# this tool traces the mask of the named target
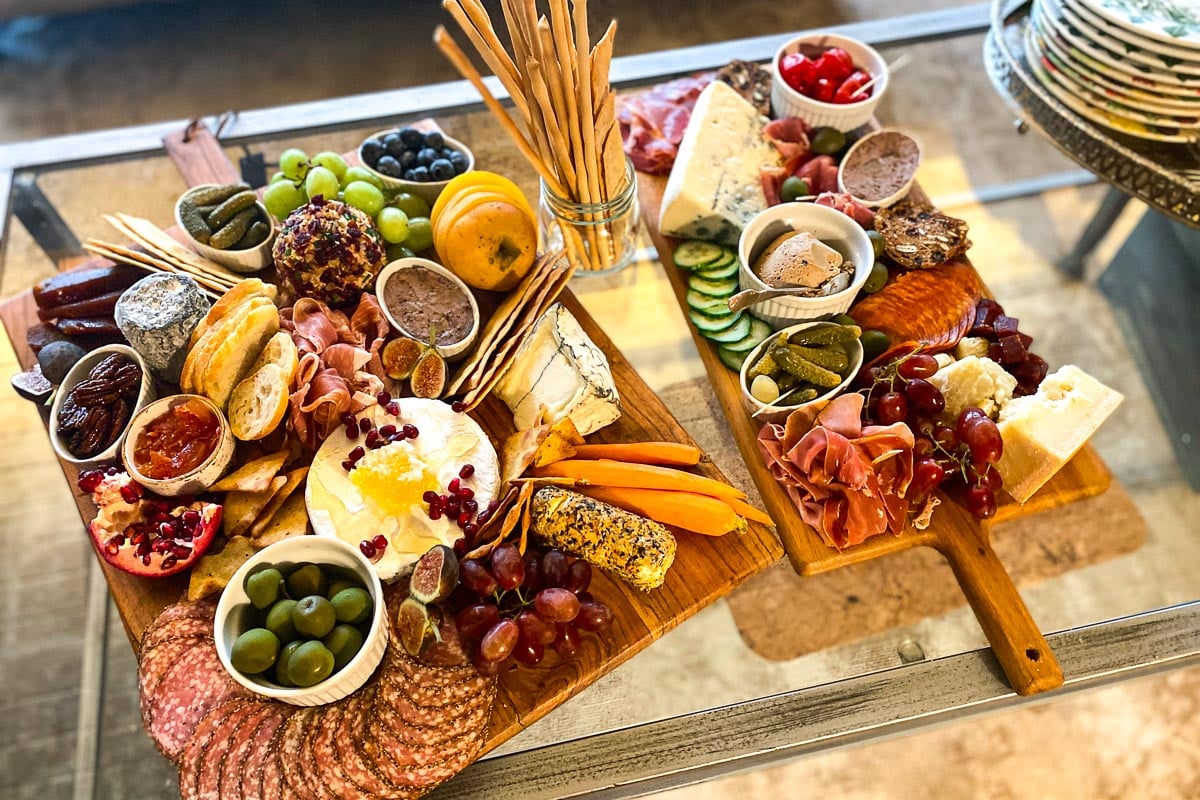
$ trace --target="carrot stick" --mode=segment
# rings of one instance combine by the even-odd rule
[[[585,460],[608,459],[633,463],[678,466],[690,466],[698,464],[702,454],[700,449],[692,445],[670,442],[638,442],[634,443],[588,444],[575,446],[574,458]]]
[[[740,517],[722,500],[705,495],[689,492],[648,489],[604,487],[588,487],[575,490],[595,499],[641,515],[658,522],[708,536],[719,536],[732,532],[744,533],[746,529],[746,521]]]
[[[725,501],[735,513],[750,520],[756,521],[766,525],[774,526],[775,524],[769,515],[753,506],[741,500],[731,499],[725,499]]]
[[[533,474],[540,477],[566,477],[586,481],[593,486],[601,486],[669,490],[701,494],[719,498],[743,499],[746,495],[733,487],[716,480],[683,471],[660,466],[620,462],[607,459],[587,460],[568,459],[534,470]]]

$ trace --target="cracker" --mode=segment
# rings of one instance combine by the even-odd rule
[[[251,542],[256,549],[262,549],[283,539],[307,534],[309,525],[304,493],[292,493],[269,520],[269,522]]]
[[[309,470],[308,465],[293,470],[286,474],[286,482],[276,491],[250,528],[249,532],[250,538],[258,538],[269,526],[272,518],[304,480]]]
[[[258,492],[246,492],[236,491],[227,493],[224,498],[223,521],[223,531],[229,538],[247,531],[271,501],[272,497],[286,485],[288,478],[280,474],[272,479],[269,489]]]
[[[229,582],[234,574],[255,552],[254,546],[245,536],[234,536],[227,542],[220,552],[206,554],[195,564],[191,571],[187,597],[190,602],[222,591]]]
[[[267,490],[287,459],[289,450],[281,450],[249,461],[210,487],[209,492],[261,492]]]

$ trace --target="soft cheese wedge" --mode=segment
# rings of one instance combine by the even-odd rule
[[[660,230],[669,235],[721,243],[736,246],[743,227],[758,213],[768,208],[760,179],[760,168],[765,165],[781,165],[781,156],[761,134],[767,119],[759,115],[754,107],[724,82],[714,81],[699,94],[664,193],[659,223]]]
[[[961,413],[967,407],[977,407],[993,418],[999,408],[1010,400],[1017,385],[1017,380],[1003,369],[1001,365],[989,358],[970,355],[940,369],[928,379],[943,395],[946,408],[941,416],[953,425]]]
[[[1124,398],[1074,365],[1066,365],[1045,378],[1036,394],[1012,399],[1001,407],[998,424],[1003,441],[1003,455],[997,466],[1002,477],[1004,487],[1019,503],[1024,503],[1060,469],[1089,439]]]
[[[544,422],[552,424],[569,416],[581,435],[587,435],[615,421],[621,414],[620,401],[605,354],[591,341],[572,314],[560,304],[555,304],[541,317],[516,354],[512,366],[494,391],[511,409],[518,430],[527,430]]]

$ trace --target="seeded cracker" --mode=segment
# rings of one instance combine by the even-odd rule
[[[968,226],[965,221],[942,214],[931,207],[907,200],[875,214],[875,228],[884,237],[886,254],[898,264],[911,270],[940,265],[965,252],[972,244],[967,237]]]

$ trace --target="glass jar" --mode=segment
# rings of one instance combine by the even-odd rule
[[[550,252],[566,248],[568,258],[580,274],[607,274],[623,269],[633,261],[640,223],[636,173],[631,161],[626,159],[625,182],[621,191],[608,201],[597,203],[577,203],[554,192],[542,181],[539,208],[539,224],[544,250]]]

